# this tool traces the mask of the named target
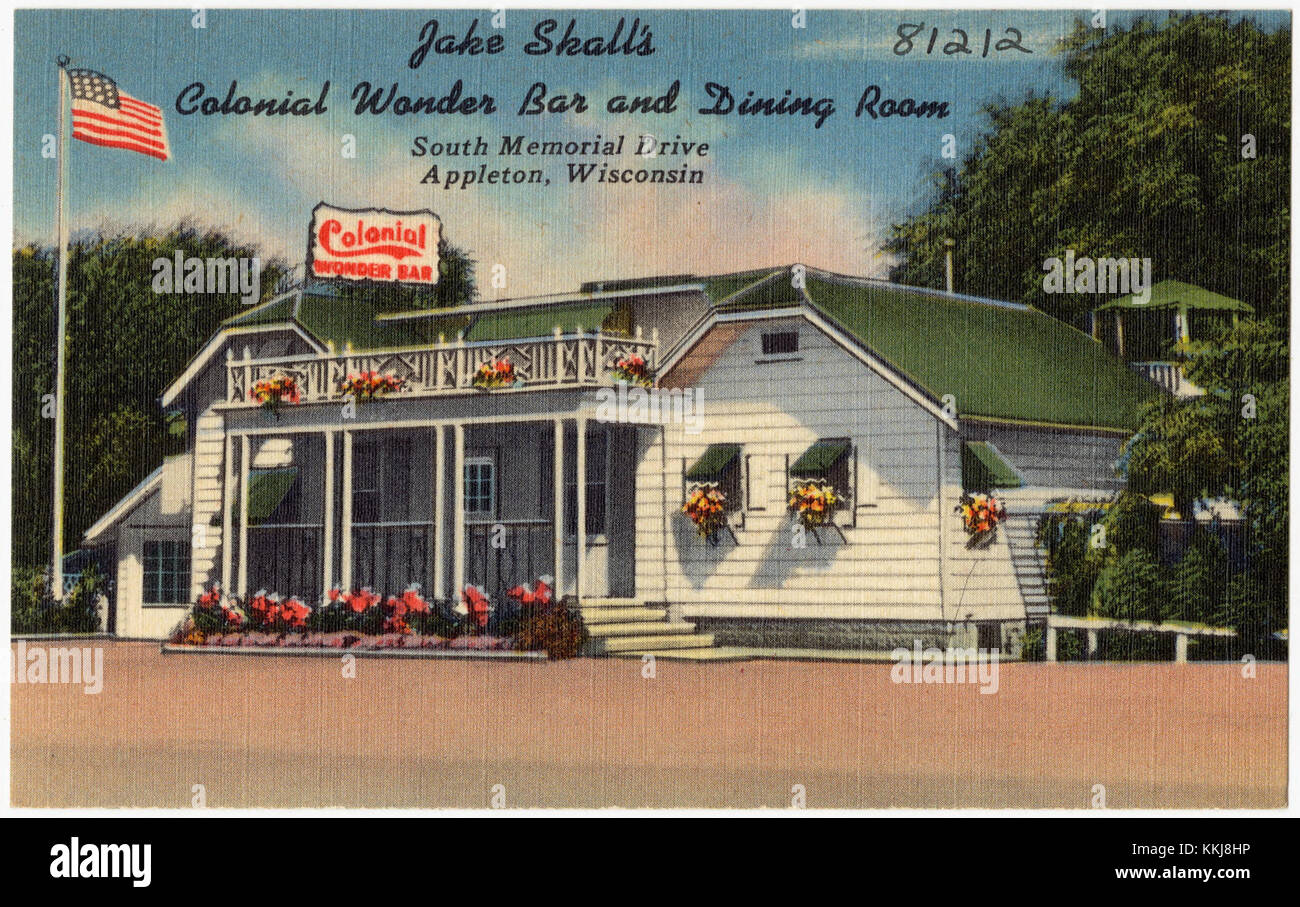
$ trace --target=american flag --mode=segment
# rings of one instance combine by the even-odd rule
[[[73,137],[92,144],[135,151],[164,161],[169,159],[170,153],[161,108],[131,97],[121,90],[113,80],[101,73],[84,69],[68,70],[72,95]]]

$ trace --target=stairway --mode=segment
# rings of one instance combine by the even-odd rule
[[[1045,553],[1036,544],[1035,539],[1040,512],[1032,509],[1008,506],[1008,516],[1002,527],[1009,545],[1014,573],[1025,605],[1027,620],[1045,620],[1050,612],[1050,598],[1047,588]]]
[[[695,624],[671,617],[666,605],[641,603],[633,599],[611,598],[584,598],[578,607],[590,638],[586,654],[639,657],[650,654],[656,657],[695,660],[713,660],[718,651],[713,648],[714,638],[712,634],[696,632]]]

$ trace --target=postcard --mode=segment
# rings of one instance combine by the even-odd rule
[[[10,604],[10,794],[14,807],[450,809],[1279,809],[1287,807],[1292,18],[1287,10],[837,9],[61,9],[18,9],[14,18]],[[78,872],[76,843],[53,855],[52,874]]]

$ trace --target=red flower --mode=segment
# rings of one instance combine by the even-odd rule
[[[403,593],[402,600],[406,608],[413,613],[427,613],[429,609],[428,603],[421,598],[415,586],[412,586]]]
[[[463,595],[463,599],[470,617],[479,628],[486,628],[490,607],[490,601],[473,585],[466,585]]]

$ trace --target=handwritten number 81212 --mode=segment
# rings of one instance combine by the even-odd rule
[[[1028,54],[1034,52],[1022,45],[1023,36],[1019,28],[1007,27],[1003,33],[1009,36],[992,43],[992,29],[984,29],[981,57],[987,57],[991,48],[998,52],[1013,50]],[[920,46],[916,39],[926,31],[926,24],[903,23],[898,26],[897,31],[899,39],[894,46],[894,53],[900,56],[907,55]],[[971,54],[975,52],[969,45],[969,36],[965,30],[955,27],[950,33],[959,36],[959,40],[949,40],[942,45],[941,52],[946,55]],[[940,31],[939,27],[931,27],[928,33],[928,40],[924,45],[924,53],[928,55],[935,52]]]

